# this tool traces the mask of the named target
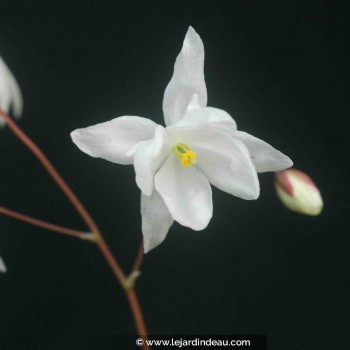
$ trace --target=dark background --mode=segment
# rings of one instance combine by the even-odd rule
[[[137,290],[150,334],[214,335],[219,334],[268,334],[268,349],[332,349],[346,344],[349,270],[347,263],[349,234],[345,217],[348,212],[348,181],[349,85],[348,6],[344,1],[19,1],[0,1],[0,53],[18,80],[24,96],[24,114],[19,124],[44,150],[96,219],[113,251],[126,271],[130,269],[141,239],[141,218],[139,212],[139,190],[135,184],[133,166],[121,166],[87,156],[76,148],[68,136],[72,130],[105,121],[121,115],[141,115],[163,124],[161,105],[164,90],[172,74],[174,61],[180,49],[188,26],[192,25],[201,36],[206,50],[205,74],[208,91],[208,104],[228,111],[237,121],[239,128],[265,140],[292,158],[296,167],[308,173],[318,183],[326,206],[320,217],[304,217],[288,211],[279,203],[274,191],[272,174],[260,174],[261,195],[258,201],[244,201],[217,190],[213,190],[214,216],[206,230],[197,233],[175,223],[164,243],[146,256]],[[8,273],[0,276],[0,332],[12,336],[12,341],[3,339],[2,349],[66,349],[69,345],[59,346],[61,339],[74,336],[135,334],[133,320],[123,292],[95,246],[88,243],[32,227],[5,217],[0,217],[0,253],[8,267]],[[0,205],[64,226],[85,230],[81,219],[34,158],[7,128],[1,131]],[[25,346],[21,344],[17,337],[30,337]],[[91,349],[104,349],[101,343]]]

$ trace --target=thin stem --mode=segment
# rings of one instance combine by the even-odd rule
[[[134,289],[127,289],[126,293],[129,303],[133,313],[138,334],[147,338],[148,334],[145,324],[141,310],[141,308],[139,304],[137,296]],[[143,348],[146,350],[150,349],[148,345],[144,342]]]
[[[138,271],[139,271],[143,261],[144,253],[143,241],[142,241],[139,247],[135,262],[131,273]]]
[[[29,138],[16,124],[6,113],[0,110],[0,115],[5,119],[6,123],[12,131],[37,158],[41,163],[59,187],[65,194],[76,209],[87,225],[93,231],[98,231],[97,226],[77,197],[70,188],[67,184],[62,178],[54,167],[45,155],[39,148],[37,145],[32,142]]]
[[[32,142],[29,138],[16,124],[6,113],[0,110],[0,115],[4,117],[6,123],[12,131],[37,158],[46,170],[70,201],[85,222],[89,229],[98,236],[97,244],[102,253],[105,257],[109,265],[122,285],[124,282],[125,276],[121,268],[116,260],[113,256],[100,231],[96,224],[80,201],[48,159],[38,146]]]
[[[98,238],[96,243],[98,247],[108,263],[110,267],[122,286],[124,287],[126,279],[125,275],[117,261],[105,241],[103,236],[98,227],[88,212],[74,193],[60,175],[45,155],[37,145],[32,142],[29,138],[16,124],[4,111],[0,110],[0,114],[5,120],[8,126],[12,131],[37,158],[46,170],[70,201],[87,225],[93,234],[95,234]],[[146,336],[148,334],[139,304],[134,290],[124,288],[127,295],[134,318],[137,330],[140,336]],[[148,345],[144,344],[143,349],[145,350],[149,349]]]
[[[63,234],[83,239],[87,239],[88,236],[92,236],[94,234],[87,233],[72,229],[57,225],[40,220],[11,210],[0,206],[0,214],[2,214],[10,217],[27,223],[36,226],[52,231]]]

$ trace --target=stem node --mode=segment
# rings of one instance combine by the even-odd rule
[[[123,284],[123,288],[127,291],[128,291],[134,288],[136,280],[141,274],[141,272],[139,271],[133,271],[125,280]]]
[[[80,237],[80,238],[84,240],[89,241],[92,243],[97,243],[99,239],[99,237],[98,233],[94,232],[91,232],[87,233],[82,233]]]

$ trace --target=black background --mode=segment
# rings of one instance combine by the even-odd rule
[[[146,256],[136,287],[150,334],[268,334],[268,349],[331,349],[345,344],[349,273],[347,265],[349,234],[345,218],[348,208],[348,152],[349,84],[348,7],[345,2],[323,1],[0,1],[0,54],[14,73],[23,91],[25,106],[20,125],[44,150],[96,219],[113,251],[126,271],[130,269],[141,239],[138,189],[134,182],[134,168],[91,158],[79,151],[70,140],[69,133],[74,129],[91,125],[123,115],[141,115],[163,124],[161,105],[164,90],[171,77],[174,63],[189,25],[193,26],[202,38],[206,51],[205,74],[208,91],[208,104],[228,111],[237,121],[239,128],[265,140],[292,158],[296,167],[308,173],[319,186],[326,204],[322,215],[316,218],[300,216],[288,211],[279,203],[274,191],[272,174],[260,174],[261,195],[258,201],[244,201],[217,190],[213,190],[214,216],[206,230],[197,233],[175,223],[164,243]],[[5,217],[0,217],[0,253],[8,267],[8,273],[0,276],[0,332],[16,337],[32,337],[22,349],[61,349],[59,339],[75,335],[135,334],[133,320],[124,294],[97,249],[91,244],[29,226]],[[84,230],[84,224],[69,203],[27,150],[7,129],[1,130],[0,205],[55,223]],[[0,349],[15,349],[15,344],[8,341]]]

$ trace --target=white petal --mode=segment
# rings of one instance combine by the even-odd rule
[[[212,194],[210,185],[206,178],[193,166],[183,167],[178,160],[175,155],[171,153],[155,177],[155,188],[162,197],[168,208],[172,217],[182,225],[187,226],[195,230],[202,230],[207,226],[212,216],[213,207],[212,204]]]
[[[13,115],[16,117],[20,117],[23,107],[23,101],[21,92],[17,82],[13,75],[5,63],[0,56],[0,108],[4,110],[4,111],[8,113],[12,105]]]
[[[5,264],[2,258],[0,256],[0,272],[5,273],[7,272],[7,269]]]
[[[258,198],[259,194],[259,183],[256,171],[251,159],[248,151],[244,144],[225,133],[214,131],[209,128],[204,128],[191,136],[191,142],[193,145],[189,146],[197,155],[197,161],[196,165],[213,185],[222,190],[238,197],[249,200]]]
[[[23,108],[23,100],[21,92],[17,82],[14,77],[10,70],[7,70],[8,84],[8,86],[10,90],[11,95],[11,99],[13,114],[17,118],[21,116]]]
[[[248,149],[253,162],[257,171],[257,172],[278,171],[291,167],[293,163],[290,158],[285,155],[271,146],[267,143],[247,133],[240,131],[234,132],[234,136],[244,143]]]
[[[166,130],[162,126],[158,126],[155,132],[154,138],[150,140],[141,142],[136,145],[132,152],[134,152],[134,165],[136,176],[136,182],[138,186],[145,195],[150,196],[152,193],[154,185],[154,176],[155,172],[159,169],[160,165],[164,162],[169,152],[169,147],[165,146],[166,136]]]
[[[0,109],[5,112],[7,113],[9,112],[10,104],[10,99],[9,90],[6,84],[7,83],[0,75]],[[0,127],[3,127],[6,123],[4,119],[0,116]],[[1,76],[1,71],[0,74]]]
[[[228,113],[223,110],[211,107],[198,108],[192,107],[196,105],[195,104],[196,95],[194,95],[193,98],[182,119],[177,122],[174,126],[179,126],[183,127],[190,126],[201,126],[209,124],[212,124],[212,126],[222,126],[232,128],[232,130],[236,130],[237,128],[236,122],[234,120]]]
[[[7,113],[9,112],[10,106],[11,97],[10,90],[8,85],[7,76],[6,72],[4,71],[5,67],[1,67],[1,60],[0,62],[0,108]]]
[[[138,142],[148,140],[153,137],[157,124],[150,120],[145,118],[133,116],[123,116],[110,121],[94,125],[86,128],[74,130],[71,134],[72,140],[78,147],[82,151],[93,157],[100,158],[116,163],[123,164],[133,164],[133,156],[127,154]]]
[[[173,75],[164,93],[163,106],[163,111],[166,125],[170,125],[173,124],[182,118],[194,94],[198,94],[198,102],[201,107],[205,107],[207,103],[207,92],[204,77],[204,47],[201,38],[192,27],[189,27],[183,45],[182,49],[177,58],[175,63]]]
[[[144,252],[146,253],[160,244],[165,238],[167,234],[169,229],[174,221],[171,216],[163,200],[157,191],[153,191],[153,195],[147,196],[141,193],[141,205],[142,225],[142,229],[144,241]]]

